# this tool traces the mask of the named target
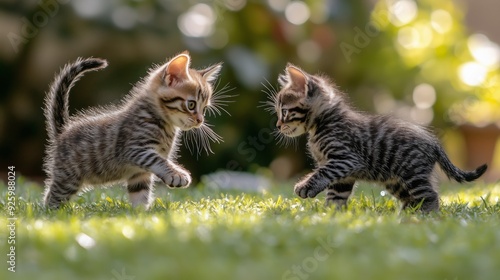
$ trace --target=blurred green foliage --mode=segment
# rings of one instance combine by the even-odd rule
[[[380,1],[373,7],[361,0],[311,0],[305,1],[273,0],[249,0],[179,1],[175,0],[113,1],[20,1],[10,0],[0,3],[0,24],[5,42],[0,50],[0,80],[3,88],[0,97],[0,162],[1,166],[16,165],[22,173],[32,176],[42,176],[42,157],[46,137],[42,109],[44,94],[54,75],[62,65],[79,57],[95,56],[108,59],[110,66],[104,71],[87,75],[71,92],[70,101],[71,111],[118,102],[154,63],[160,63],[185,49],[189,50],[193,58],[193,67],[198,68],[221,61],[225,62],[219,85],[229,84],[237,95],[228,109],[231,115],[208,119],[226,142],[212,146],[215,154],[198,158],[183,149],[180,161],[196,176],[220,169],[254,170],[259,166],[269,166],[275,158],[285,158],[290,164],[285,178],[310,166],[304,152],[276,146],[270,134],[274,127],[274,119],[257,106],[266,98],[264,85],[277,87],[276,77],[290,61],[313,73],[321,72],[331,76],[340,88],[348,92],[356,106],[363,110],[384,113],[395,112],[397,116],[443,128],[451,123],[447,113],[449,106],[467,97],[497,99],[477,91],[491,92],[492,87],[478,87],[474,76],[468,86],[457,72],[461,65],[474,58],[467,46],[468,36],[463,25],[463,8],[454,1]],[[487,67],[482,85],[497,79],[496,63]]]

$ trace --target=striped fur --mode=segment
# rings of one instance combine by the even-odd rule
[[[74,63],[66,65],[56,77],[47,95],[45,103],[45,112],[49,142],[46,153],[45,168],[47,175],[45,197],[45,205],[51,208],[58,208],[62,203],[67,201],[84,186],[105,185],[122,182],[126,184],[132,205],[149,207],[153,199],[152,193],[154,178],[157,177],[170,187],[188,187],[191,181],[190,173],[174,161],[180,131],[198,130],[202,139],[220,140],[219,136],[204,124],[204,113],[206,108],[217,109],[218,105],[213,103],[213,83],[216,79],[221,68],[220,63],[203,70],[189,69],[190,59],[188,53],[182,53],[163,65],[154,67],[144,79],[135,86],[125,100],[119,106],[91,110],[70,117],[68,111],[68,99],[69,91],[73,85],[85,72],[105,68],[107,61],[93,58],[79,59]]]
[[[270,101],[278,115],[277,127],[280,133],[287,137],[294,137],[308,133],[308,150],[316,162],[316,168],[297,183],[294,189],[296,194],[302,198],[313,197],[325,190],[327,203],[332,203],[340,207],[345,205],[357,180],[375,181],[384,184],[387,190],[402,202],[402,208],[416,208],[420,205],[420,210],[427,212],[439,209],[439,198],[433,178],[434,167],[437,162],[447,175],[458,182],[473,181],[482,175],[487,169],[486,164],[473,171],[462,171],[451,163],[437,138],[422,127],[387,116],[368,115],[354,110],[349,104],[346,96],[335,87],[326,77],[308,74],[293,65],[288,65],[285,75],[281,75],[279,81],[282,87],[279,92],[271,93]]]

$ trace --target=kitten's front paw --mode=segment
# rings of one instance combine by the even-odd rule
[[[305,199],[306,198],[313,198],[317,196],[322,190],[318,188],[314,188],[310,183],[309,180],[302,180],[296,184],[294,188],[294,192],[300,197]]]
[[[182,169],[181,169],[173,171],[169,174],[166,175],[163,181],[167,185],[172,188],[184,188],[189,186],[191,182],[191,178],[190,173]]]

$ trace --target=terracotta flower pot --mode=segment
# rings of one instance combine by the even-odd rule
[[[500,128],[497,126],[492,124],[484,127],[479,127],[467,124],[460,126],[460,130],[464,138],[465,144],[466,160],[467,158],[466,167],[468,170],[472,170],[485,163],[488,164],[488,170],[482,177],[485,181],[490,182],[496,181],[500,179],[500,169],[494,169],[492,165],[495,148],[498,139],[500,135]]]

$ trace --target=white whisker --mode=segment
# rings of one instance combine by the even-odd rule
[[[186,146],[192,155],[196,155],[197,159],[200,156],[203,150],[209,155],[210,153],[215,154],[211,148],[210,142],[219,143],[223,142],[222,137],[212,130],[209,126],[210,125],[206,123],[199,127],[200,128],[195,128],[184,132],[183,135]]]
[[[236,88],[231,88],[230,89],[229,84],[227,84],[219,90],[217,88],[219,84],[219,82],[218,82],[210,100],[211,101],[211,105],[207,107],[208,112],[210,116],[214,116],[218,115],[221,116],[223,112],[231,116],[231,115],[224,107],[228,106],[230,102],[231,103],[235,101],[233,100],[229,100],[227,99],[232,98],[236,96],[237,95],[229,95],[225,93],[227,93],[234,90]]]
[[[182,135],[183,137],[183,142],[184,144],[188,149],[191,154],[195,153],[194,152],[196,140],[193,134],[194,134],[194,132],[190,130],[188,131],[184,131]]]
[[[290,146],[295,150],[299,149],[298,148],[298,143],[299,139],[296,137],[289,137],[282,133],[277,129],[273,131],[272,134],[277,140],[276,142],[280,147],[287,148]]]
[[[264,83],[261,84],[266,88],[261,90],[264,93],[266,93],[267,100],[265,101],[261,101],[258,103],[261,103],[258,107],[262,108],[271,114],[275,114],[275,105],[277,101],[277,94],[278,92],[274,86],[266,79],[267,85]]]
[[[266,88],[267,92],[267,93],[271,93],[274,96],[272,97],[276,97],[276,95],[278,92],[278,91],[266,78],[265,80],[267,83],[267,85],[263,83],[260,83]]]

